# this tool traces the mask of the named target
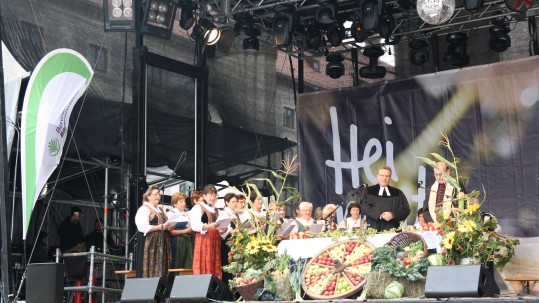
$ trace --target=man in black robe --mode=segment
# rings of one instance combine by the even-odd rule
[[[383,166],[379,168],[377,175],[378,184],[366,188],[365,195],[361,202],[361,208],[362,212],[366,217],[366,221],[369,228],[375,228],[378,232],[400,227],[401,222],[406,219],[410,212],[410,208],[407,199],[402,191],[389,185],[391,178],[391,168],[387,166]]]

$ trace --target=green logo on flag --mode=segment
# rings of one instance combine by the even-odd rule
[[[51,156],[55,156],[59,153],[60,149],[60,143],[58,139],[57,138],[53,138],[55,139],[50,140],[48,144],[48,149],[50,157]]]

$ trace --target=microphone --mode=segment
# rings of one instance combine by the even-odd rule
[[[176,174],[176,170],[186,161],[186,151],[183,151],[180,155],[180,156],[172,172],[165,181],[165,182],[162,183],[159,189],[160,192],[166,185],[169,180]]]
[[[417,184],[416,188],[421,188],[423,184],[423,181],[418,181]]]
[[[361,184],[360,187],[361,188],[367,188],[368,186],[368,184],[364,183],[365,184]]]

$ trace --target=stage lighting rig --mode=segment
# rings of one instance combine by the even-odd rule
[[[381,57],[386,52],[379,46],[371,46],[364,49],[363,55],[369,58],[369,66],[364,67],[360,68],[360,76],[363,78],[377,79],[378,78],[384,78],[386,74],[386,68],[382,66],[378,66],[379,57]]]
[[[331,53],[330,53],[326,56],[326,60],[328,63],[326,66],[326,75],[333,79],[337,79],[341,77],[344,73],[345,69],[343,64],[344,58],[341,53],[335,52]]]

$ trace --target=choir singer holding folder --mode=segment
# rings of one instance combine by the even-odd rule
[[[215,203],[218,197],[216,188],[212,185],[206,185],[202,191],[204,200],[193,207],[189,214],[192,229],[195,233],[195,242],[193,264],[193,274],[212,274],[222,280],[221,253],[221,239],[220,232],[226,232],[226,228],[221,231],[218,229],[219,225],[217,222],[219,215],[219,210],[215,207]]]

